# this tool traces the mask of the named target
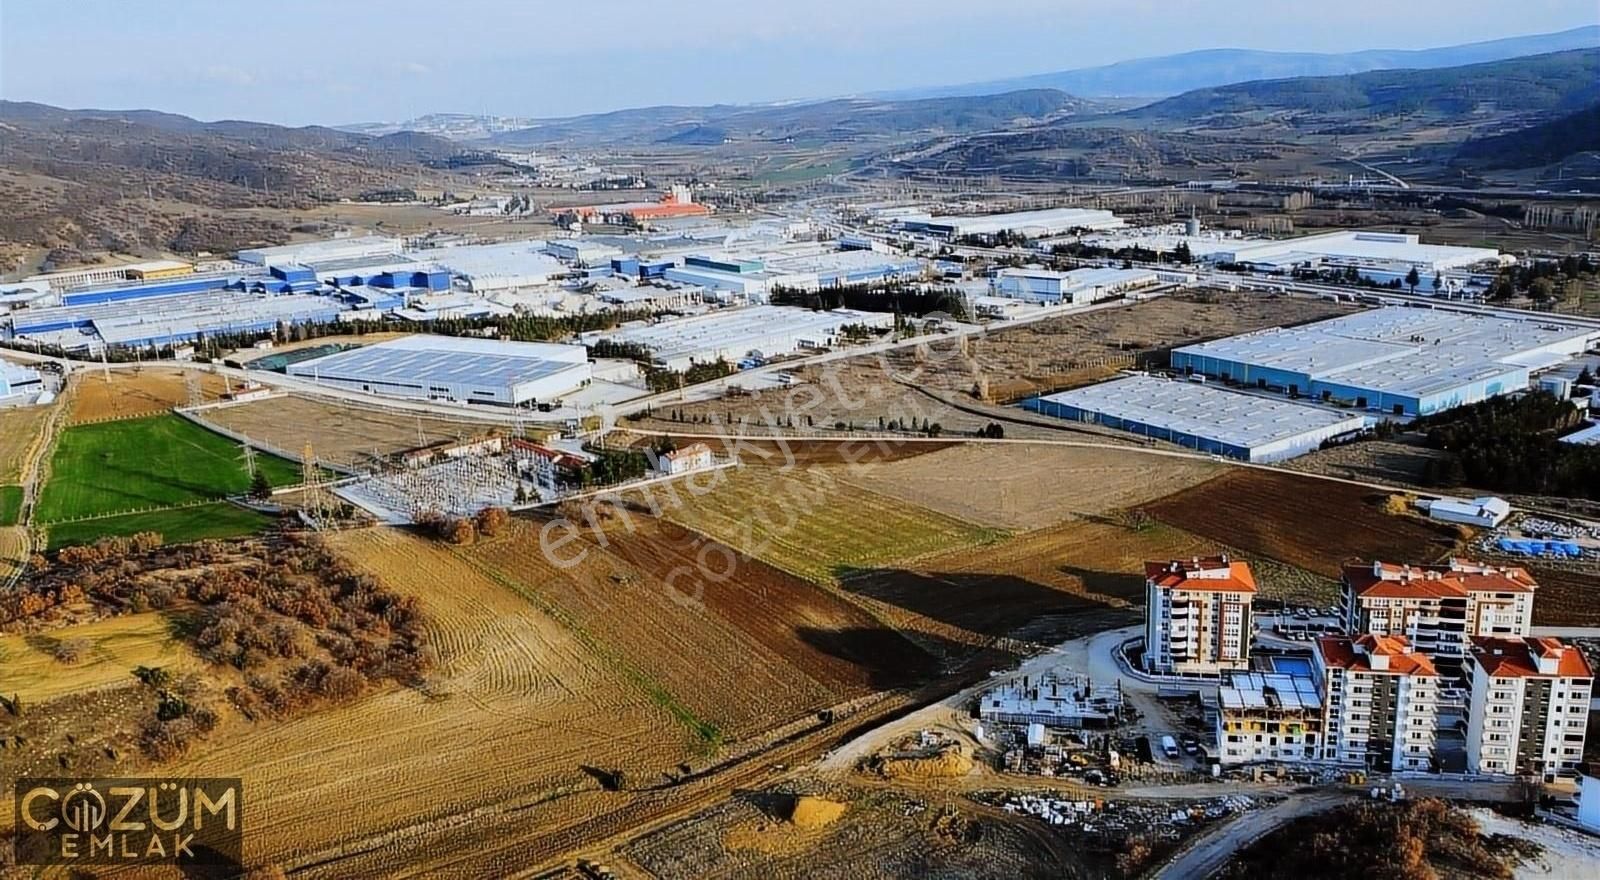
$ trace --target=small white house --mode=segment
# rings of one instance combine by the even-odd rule
[[[1494,496],[1485,496],[1472,499],[1464,499],[1445,497],[1424,503],[1431,519],[1486,528],[1494,528],[1504,522],[1511,512],[1511,505],[1505,499]]]
[[[704,443],[697,442],[679,449],[668,452],[661,457],[661,465],[667,475],[677,475],[712,467],[715,459],[710,448]]]

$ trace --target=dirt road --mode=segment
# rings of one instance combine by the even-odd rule
[[[1190,841],[1155,876],[1160,880],[1202,880],[1219,870],[1236,851],[1294,819],[1333,808],[1351,797],[1343,792],[1328,792],[1288,798],[1261,810],[1243,814]]]

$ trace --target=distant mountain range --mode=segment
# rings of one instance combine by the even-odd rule
[[[1552,165],[1581,153],[1588,153],[1600,158],[1600,102],[1583,109],[1541,124],[1498,135],[1470,140],[1463,144],[1456,155],[1456,162],[1462,165],[1493,169],[1531,168]]]
[[[871,97],[902,100],[920,98],[982,95],[1026,89],[1054,89],[1089,98],[1120,97],[1166,97],[1199,88],[1208,88],[1249,81],[1314,76],[1333,76],[1387,69],[1421,69],[1444,68],[1575,49],[1600,47],[1600,24],[1555,33],[1515,37],[1439,48],[1415,50],[1376,49],[1335,54],[1297,53],[1239,49],[1213,49],[1120,62],[1102,66],[964,84],[874,93]]]
[[[1035,89],[992,95],[894,101],[858,98],[765,105],[717,105],[705,107],[650,107],[548,121],[523,129],[494,135],[492,143],[510,146],[533,146],[564,143],[622,143],[712,145],[732,141],[840,142],[875,137],[915,134],[967,134],[1088,112],[1101,112],[1111,108],[1054,90]]]
[[[1389,70],[1330,77],[1304,77],[1250,82],[1194,90],[1121,114],[1132,119],[1194,123],[1209,118],[1238,116],[1240,123],[1266,115],[1283,113],[1323,116],[1352,113],[1367,116],[1429,112],[1437,115],[1568,113],[1600,100],[1600,49],[1583,49],[1458,67],[1424,70]]]
[[[0,149],[5,173],[0,188],[0,272],[20,248],[40,247],[60,251],[66,260],[75,251],[160,249],[184,252],[227,251],[257,243],[282,241],[289,233],[282,223],[237,208],[306,208],[327,200],[407,187],[464,152],[460,144],[412,131],[373,137],[321,127],[294,128],[244,121],[200,122],[189,117],[154,111],[71,110],[35,103],[0,101]]]

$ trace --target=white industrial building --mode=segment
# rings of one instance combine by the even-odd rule
[[[45,391],[42,377],[38,371],[0,359],[0,404],[16,403],[24,397],[32,397]]]
[[[1526,774],[1554,782],[1558,774],[1570,771],[1582,762],[1593,681],[1593,670],[1578,647],[1566,645],[1556,638],[1474,638],[1464,668],[1469,690],[1467,729],[1467,767],[1472,772],[1503,775]]]
[[[585,348],[577,345],[513,342],[421,335],[413,335],[290,365],[288,374],[335,387],[391,397],[512,406],[553,401],[588,384],[592,375]]]
[[[1113,297],[1126,291],[1155,285],[1160,282],[1155,271],[1141,269],[1087,268],[1064,271],[1024,268],[1001,269],[993,279],[992,292],[998,296],[1045,304],[1086,304]]]
[[[721,359],[734,363],[752,357],[764,359],[838,345],[840,329],[851,324],[877,328],[893,327],[893,314],[849,310],[817,311],[788,307],[759,305],[713,311],[700,315],[583,334],[583,342],[591,345],[602,339],[621,344],[635,344],[650,351],[655,362],[664,368],[681,371],[696,363],[709,363]]]
[[[1483,528],[1495,528],[1508,518],[1511,512],[1511,504],[1506,500],[1496,496],[1481,496],[1470,499],[1446,497],[1418,502],[1419,506],[1426,511],[1431,519]]]
[[[399,256],[403,249],[402,242],[396,238],[385,236],[362,236],[291,244],[282,246],[241,250],[237,255],[238,261],[269,268],[276,266],[297,265],[345,260],[378,261]]]
[[[1600,331],[1534,315],[1520,319],[1442,309],[1391,306],[1291,328],[1276,328],[1174,349],[1170,359],[1173,369],[1359,408],[1400,415],[1424,415],[1529,388],[1532,373],[1579,355],[1600,338]]]
[[[1381,281],[1404,276],[1414,267],[1422,277],[1430,280],[1434,274],[1488,264],[1499,265],[1502,255],[1497,249],[1424,244],[1413,234],[1342,230],[1274,241],[1240,241],[1206,254],[1213,261],[1240,264],[1264,271],[1285,271],[1298,267],[1355,267],[1365,275]]]
[[[895,219],[898,228],[910,232],[923,233],[952,239],[976,235],[992,235],[1007,232],[1033,237],[1054,235],[1077,229],[1098,231],[1121,228],[1126,224],[1110,211],[1080,208],[1058,208],[1052,209],[982,215],[961,216],[957,215],[933,216],[909,214]]]
[[[564,262],[581,267],[597,266],[605,263],[613,257],[623,255],[623,250],[614,246],[580,238],[549,241],[544,247],[546,253]]]
[[[1207,384],[1148,376],[1133,376],[1028,400],[1023,407],[1048,416],[1098,424],[1173,443],[1191,449],[1258,463],[1278,461],[1316,450],[1324,441],[1363,430],[1367,421],[1364,416],[1227,390]]]
[[[544,242],[532,241],[487,245],[463,245],[428,251],[428,257],[461,279],[472,292],[481,294],[510,289],[541,286],[571,273],[571,269],[554,257],[544,252]]]

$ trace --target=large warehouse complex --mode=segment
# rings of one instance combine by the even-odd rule
[[[935,216],[919,213],[906,214],[896,218],[895,225],[903,231],[953,239],[969,236],[988,236],[1007,232],[1034,237],[1056,235],[1078,229],[1100,231],[1120,228],[1126,225],[1110,211],[1084,208],[1058,208],[1041,210],[970,216]]]
[[[754,306],[647,324],[626,326],[617,330],[585,334],[582,339],[589,345],[603,339],[617,344],[636,345],[647,349],[658,366],[680,371],[696,363],[708,363],[720,359],[735,363],[753,357],[763,359],[837,345],[842,327],[856,325],[877,328],[894,326],[892,313],[870,313],[843,309],[821,312],[775,306]]]
[[[1028,400],[1025,408],[1056,418],[1101,424],[1199,451],[1254,462],[1274,462],[1316,450],[1324,441],[1363,430],[1368,420],[1362,416],[1235,392],[1198,383],[1147,376],[1134,376]]]
[[[592,372],[584,346],[512,342],[416,335],[330,355],[288,366],[288,374],[338,388],[401,398],[512,406],[550,402],[589,383]]]
[[[1292,328],[1278,328],[1175,349],[1170,363],[1174,369],[1362,409],[1402,415],[1423,415],[1528,388],[1534,371],[1555,365],[1583,352],[1600,337],[1600,331],[1560,325],[1533,318],[1522,320],[1448,310],[1390,307]]]

